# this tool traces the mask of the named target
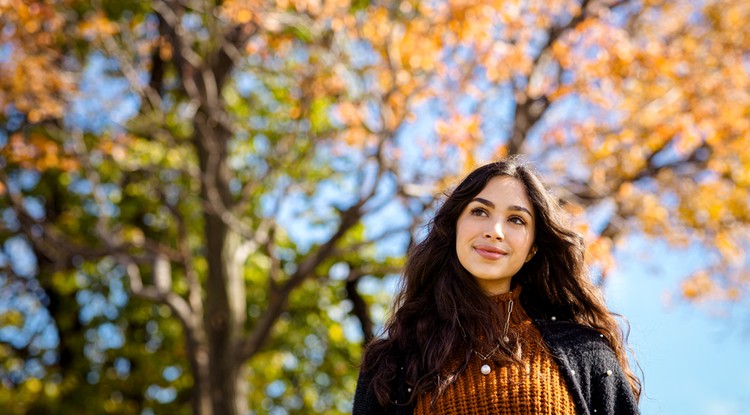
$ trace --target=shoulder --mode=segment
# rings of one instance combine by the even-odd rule
[[[606,373],[619,367],[619,362],[615,353],[608,341],[602,334],[592,328],[575,323],[564,321],[560,322],[548,321],[542,321],[537,324],[544,340],[553,356],[560,361],[564,367],[575,373],[592,372]]]
[[[614,352],[608,340],[601,333],[594,329],[577,323],[565,321],[558,322],[552,321],[537,321],[537,325],[545,341],[552,351],[566,355],[576,355],[585,354],[587,358],[591,358],[592,354],[608,361],[617,360]]]
[[[573,322],[565,321],[543,320],[537,320],[535,323],[546,340],[561,346],[578,346],[587,345],[595,348],[603,346],[609,348],[609,344],[602,334],[592,328]]]
[[[536,323],[544,339],[550,350],[557,359],[561,360],[563,364],[573,370],[598,371],[605,373],[619,366],[617,356],[606,338],[600,333],[594,329],[577,323],[565,321],[537,321]]]

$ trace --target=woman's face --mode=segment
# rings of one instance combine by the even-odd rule
[[[517,179],[507,176],[496,176],[490,180],[482,191],[470,201],[458,218],[456,228],[456,252],[461,265],[474,276],[482,289],[489,295],[501,294],[510,291],[511,279],[534,254],[533,250],[535,230],[534,211],[523,184]]]

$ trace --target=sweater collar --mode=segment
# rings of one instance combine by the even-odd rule
[[[519,285],[517,285],[508,292],[506,293],[498,294],[489,296],[490,299],[497,304],[503,304],[512,300],[517,303],[520,296],[522,287]]]

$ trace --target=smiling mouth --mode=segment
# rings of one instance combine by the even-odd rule
[[[488,246],[475,246],[474,249],[480,256],[486,259],[495,260],[507,255],[507,252],[500,249]]]

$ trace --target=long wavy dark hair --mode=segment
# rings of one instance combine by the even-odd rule
[[[457,220],[468,203],[496,176],[509,176],[523,183],[534,210],[536,253],[512,279],[513,286],[522,286],[520,301],[527,312],[534,320],[554,316],[593,328],[607,338],[628,378],[636,399],[640,397],[641,383],[630,368],[626,351],[626,338],[615,317],[607,308],[599,289],[591,281],[584,260],[585,247],[582,237],[571,228],[562,209],[531,167],[519,159],[513,158],[481,166],[465,177],[439,208],[429,225],[426,238],[409,249],[401,286],[394,303],[394,312],[385,325],[385,336],[370,343],[366,350],[362,368],[373,373],[372,386],[380,405],[390,406],[390,382],[397,376],[403,377],[412,388],[411,400],[420,395],[438,393],[451,380],[440,377],[453,359],[464,357],[458,373],[467,367],[472,351],[493,349],[501,313],[499,306],[484,293],[473,277],[459,262],[455,248]],[[510,361],[519,361],[510,348],[501,349],[500,358]]]

